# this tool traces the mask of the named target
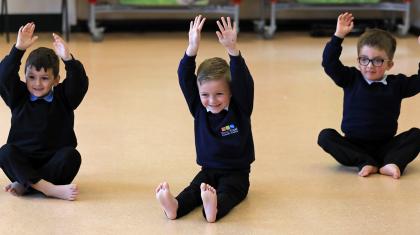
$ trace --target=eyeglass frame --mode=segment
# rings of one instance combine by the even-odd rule
[[[369,59],[368,57],[360,56],[357,59],[357,60],[359,64],[359,65],[364,66],[368,66],[370,62],[374,67],[380,67],[385,63],[383,62],[392,61],[392,60],[383,59],[381,58],[377,58]],[[361,59],[365,59],[369,62],[367,64],[363,64],[361,63]],[[375,65],[375,61],[380,62],[380,65],[376,64]]]

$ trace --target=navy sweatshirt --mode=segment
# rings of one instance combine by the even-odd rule
[[[195,62],[195,56],[190,57],[185,54],[181,61],[178,69],[179,83],[191,113],[194,118],[195,144],[196,144],[197,163],[204,168],[225,169],[250,169],[250,164],[255,160],[254,147],[251,126],[251,114],[253,109],[254,87],[252,77],[241,55],[237,56],[230,56],[230,68],[232,80],[230,86],[232,96],[230,102],[228,111],[225,110],[217,114],[213,114],[207,111],[205,107],[201,104],[197,84],[197,78],[195,74],[196,63]]]
[[[19,148],[22,152],[41,157],[52,154],[62,147],[77,147],[77,142],[73,127],[74,127],[74,111],[82,101],[88,89],[88,79],[81,63],[74,59],[68,61],[64,61],[66,72],[66,79],[54,88],[52,103],[41,99],[31,102],[29,98],[30,94],[25,83],[21,81],[18,74],[24,52],[13,46],[10,53],[0,62],[0,94],[3,99],[12,112],[11,125],[7,143],[14,145]]]
[[[327,43],[323,53],[323,58],[322,65],[325,71],[339,87],[343,88],[344,92],[343,116],[341,128],[347,137],[371,141],[391,139],[396,133],[398,126],[398,118],[400,114],[401,103],[402,99],[413,96],[420,92],[420,79],[418,74],[408,77],[402,74],[392,75],[387,75],[387,85],[380,83],[372,83],[370,86],[357,68],[344,66],[339,59],[342,49],[342,43],[343,39],[333,36],[330,42]]]

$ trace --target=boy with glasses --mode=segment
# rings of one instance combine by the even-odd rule
[[[384,73],[393,67],[393,58],[396,47],[396,39],[389,33],[379,29],[370,29],[360,36],[357,47],[358,51],[358,68],[344,66],[339,59],[342,49],[341,45],[344,38],[354,27],[352,13],[343,13],[338,18],[336,32],[324,49],[322,65],[325,71],[339,87],[343,88],[344,92],[343,116],[341,128],[345,135],[340,135],[335,129],[323,129],[319,135],[318,143],[326,152],[330,154],[340,163],[346,166],[358,167],[358,175],[364,177],[377,173],[390,176],[396,179],[400,177],[408,163],[415,159],[420,151],[420,132],[419,128],[413,128],[396,136],[402,99],[413,96],[420,92],[420,79],[418,74],[408,77],[402,74],[394,75],[388,75]],[[418,40],[420,45],[420,36]]]

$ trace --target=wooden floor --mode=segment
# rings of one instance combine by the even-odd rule
[[[358,177],[355,169],[341,167],[317,146],[316,139],[320,130],[329,127],[339,129],[342,113],[342,92],[324,73],[320,65],[323,47],[330,38],[311,38],[305,33],[279,33],[274,40],[262,40],[254,34],[240,34],[239,46],[255,80],[255,106],[252,118],[256,155],[256,160],[252,166],[250,191],[248,197],[226,217],[214,224],[206,223],[199,209],[176,221],[167,220],[155,198],[154,189],[159,182],[168,181],[174,194],[179,193],[190,181],[199,169],[195,162],[195,151],[193,133],[193,120],[189,113],[178,84],[176,72],[178,63],[187,45],[187,33],[158,33],[128,34],[106,34],[103,43],[93,43],[87,34],[73,34],[70,43],[73,55],[82,61],[90,79],[90,87],[87,96],[76,112],[75,127],[83,160],[80,171],[75,180],[81,190],[80,198],[74,202],[45,198],[40,195],[25,197],[14,197],[6,193],[0,193],[0,234],[308,234],[415,234],[420,232],[418,220],[420,213],[420,160],[414,160],[399,181],[379,175],[364,178]],[[417,74],[420,51],[414,36],[399,39],[392,73]],[[420,95],[403,101],[398,132],[420,125]],[[212,33],[205,33],[197,61],[216,56],[229,58]],[[347,65],[356,65],[356,38],[345,39],[342,60]],[[5,143],[10,125],[10,112],[1,101],[0,112],[0,143]],[[49,34],[41,34],[37,46],[51,46]],[[12,45],[1,41],[0,52],[3,57]],[[6,176],[0,172],[0,186],[8,183]]]

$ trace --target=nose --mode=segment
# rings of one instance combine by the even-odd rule
[[[35,85],[40,85],[41,84],[41,80],[39,79],[35,79]]]
[[[214,104],[215,100],[215,97],[213,96],[209,96],[209,103],[210,105]]]
[[[370,68],[374,67],[373,62],[374,61],[369,61],[368,65],[366,66]]]

